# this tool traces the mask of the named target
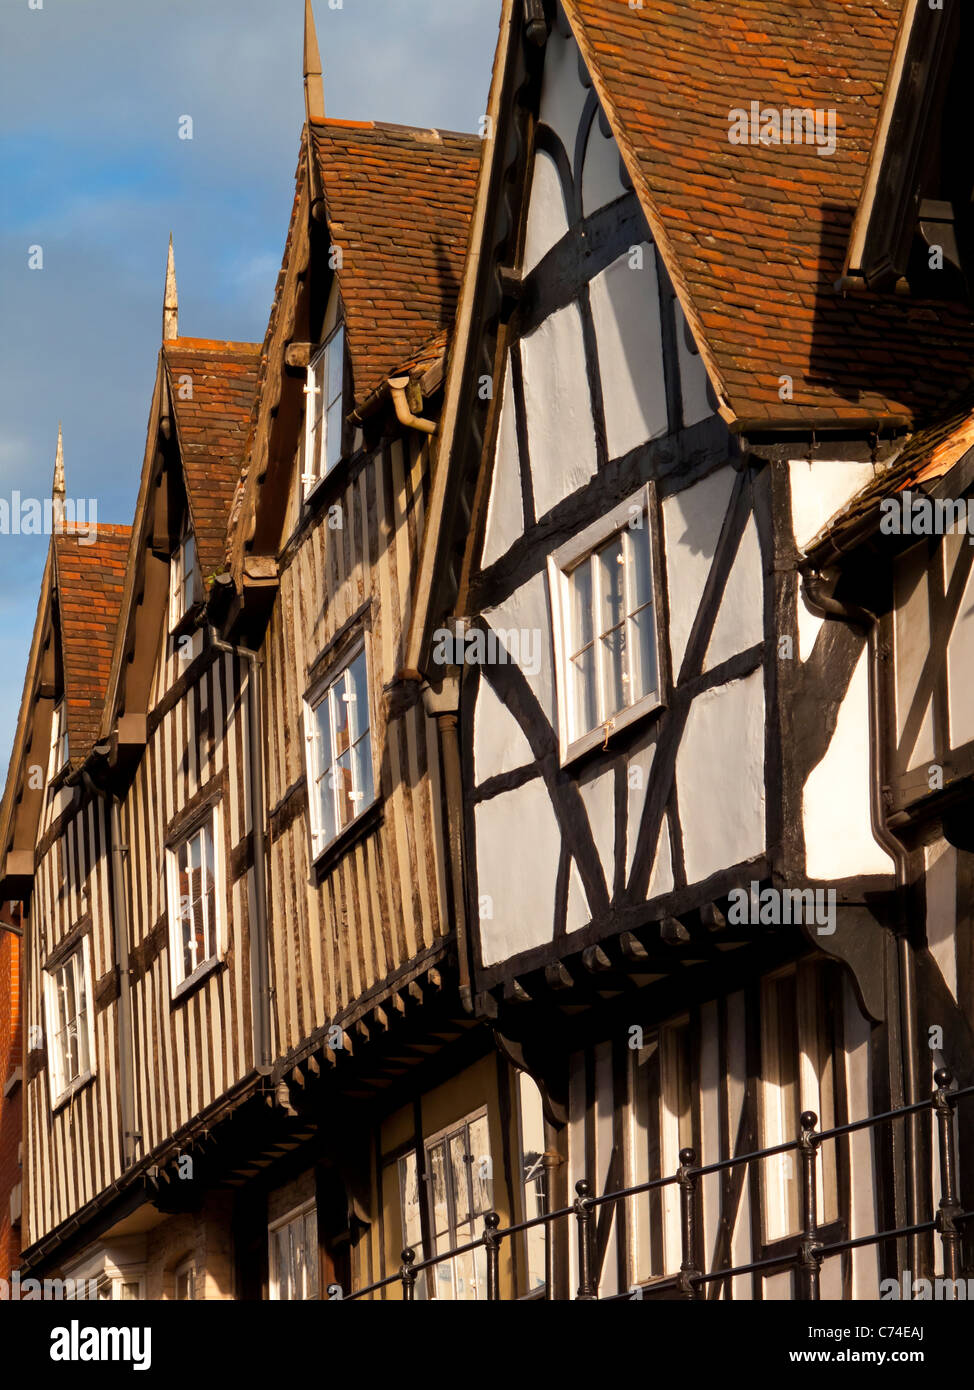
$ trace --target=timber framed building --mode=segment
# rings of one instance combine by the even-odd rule
[[[173,250],[134,526],[101,528],[94,543],[68,529],[52,540],[0,824],[0,895],[25,903],[23,1266],[91,1280],[112,1298],[582,1297],[875,1298],[888,1277],[957,1275],[969,1262],[954,1171],[938,1182],[937,1139],[958,1149],[960,1192],[973,1163],[974,1115],[949,1089],[974,1085],[971,958],[971,554],[961,537],[886,536],[880,504],[912,487],[972,493],[970,260],[953,117],[966,34],[907,2],[798,5],[504,0],[484,137],[326,118],[311,6],[306,3],[305,112],[290,227],[263,344],[179,337]],[[835,145],[731,141],[727,118],[761,67],[765,107],[793,104],[781,53],[802,69],[803,105],[835,114]],[[578,1183],[579,1253],[564,1221],[523,1225],[567,1208]],[[697,1221],[689,1236],[678,1194],[693,1189]],[[939,1132],[922,1113],[937,1074]],[[866,1120],[913,1105],[883,1129]],[[911,160],[891,157],[911,129]]]

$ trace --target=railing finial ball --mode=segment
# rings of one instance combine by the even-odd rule
[[[405,1266],[410,1266],[415,1262],[416,1256],[415,1250],[407,1247],[407,1248],[401,1251],[401,1258]]]
[[[800,1123],[803,1130],[812,1130],[817,1126],[818,1118],[815,1112],[809,1110],[802,1113],[800,1117]]]
[[[934,1081],[939,1089],[946,1089],[953,1083],[953,1077],[949,1070],[945,1067],[939,1067],[934,1074]]]
[[[588,1180],[583,1178],[578,1180],[575,1185],[575,1191],[579,1198],[585,1198],[591,1195],[591,1185]]]
[[[484,1223],[488,1230],[496,1230],[500,1223],[500,1215],[495,1211],[488,1211],[484,1216]]]
[[[696,1154],[694,1149],[690,1148],[684,1148],[679,1151],[679,1162],[682,1167],[690,1167],[694,1165],[696,1160]]]

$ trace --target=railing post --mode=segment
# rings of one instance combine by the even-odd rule
[[[402,1295],[404,1301],[415,1301],[414,1287],[418,1272],[412,1268],[417,1255],[413,1249],[408,1247],[401,1252],[402,1264],[400,1270],[400,1276],[402,1283]]]
[[[501,1239],[496,1232],[501,1219],[495,1211],[488,1211],[484,1217],[485,1228],[483,1240],[486,1251],[486,1285],[488,1302],[500,1300],[499,1285],[499,1256]]]
[[[818,1137],[814,1132],[818,1117],[814,1112],[806,1111],[800,1117],[801,1132],[799,1138],[799,1146],[802,1168],[802,1206],[803,1238],[800,1246],[799,1257],[803,1288],[801,1294],[801,1299],[816,1301],[820,1298],[819,1286],[820,1262],[817,1220],[817,1153]]]
[[[691,1171],[696,1163],[696,1154],[692,1148],[685,1148],[679,1151],[679,1165],[677,1175],[680,1191],[682,1259],[677,1286],[682,1297],[693,1301],[700,1295],[692,1277],[700,1273],[696,1266],[697,1234],[697,1212],[698,1180],[696,1174]]]
[[[955,1281],[960,1277],[961,1250],[961,1236],[955,1220],[961,1213],[956,1190],[956,1162],[953,1119],[954,1103],[949,1090],[953,1079],[948,1069],[940,1068],[934,1074],[935,1087],[934,1102],[938,1122],[939,1156],[941,1184],[941,1195],[936,1225],[942,1241],[944,1274],[946,1280]],[[955,1296],[955,1287],[952,1281],[947,1287],[947,1297],[952,1301]]]
[[[574,1206],[577,1223],[579,1281],[577,1296],[578,1300],[592,1300],[597,1298],[593,1277],[592,1238],[593,1211],[591,1185],[587,1180],[581,1179],[575,1185],[576,1195]]]

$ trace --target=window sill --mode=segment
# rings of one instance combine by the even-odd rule
[[[196,989],[198,985],[217,970],[225,965],[224,957],[217,955],[211,957],[200,965],[188,976],[177,985],[172,987],[171,1004],[174,1006],[181,1002]]]
[[[621,711],[608,722],[608,732],[603,724],[563,748],[560,766],[566,768],[579,761],[594,750],[607,748],[619,734],[641,721],[659,715],[666,707],[656,691],[635,704]]]
[[[382,820],[383,802],[376,796],[371,803],[331,841],[313,855],[313,866],[318,882],[334,865],[359,839],[375,829]]]
[[[52,1102],[52,1113],[56,1113],[60,1110],[77,1094],[95,1080],[96,1072],[88,1071],[78,1077],[63,1091],[59,1095],[56,1100]]]

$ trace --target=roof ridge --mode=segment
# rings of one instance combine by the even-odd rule
[[[195,350],[217,349],[245,353],[260,353],[263,344],[236,340],[220,340],[186,337],[165,340],[163,347],[167,351],[172,349]]]
[[[365,130],[381,133],[395,133],[413,136],[424,136],[431,143],[447,138],[479,143],[481,138],[475,132],[459,131],[432,126],[417,126],[400,123],[380,121],[362,122],[325,117],[312,119],[310,123],[314,128],[331,127],[338,129]]]

